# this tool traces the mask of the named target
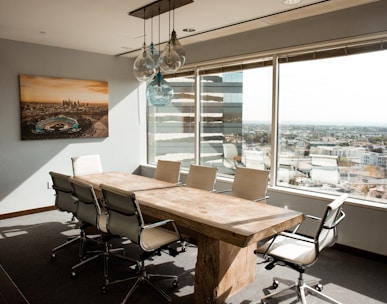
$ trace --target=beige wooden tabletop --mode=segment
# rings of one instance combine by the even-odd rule
[[[100,185],[105,184],[111,186],[116,187],[122,190],[129,191],[138,191],[157,188],[168,187],[173,187],[177,185],[171,183],[151,178],[124,172],[106,172],[102,173],[78,176],[75,178],[84,181],[92,185],[96,190],[100,190]]]
[[[161,219],[173,219],[179,225],[210,237],[224,241],[237,246],[243,247],[294,226],[303,220],[303,214],[299,212],[239,198],[228,195],[215,193],[188,187],[179,186],[152,178],[121,172],[107,172],[103,173],[86,175],[76,178],[88,182],[98,191],[100,184],[104,184],[122,189],[122,190],[135,192],[143,212]]]
[[[250,244],[294,226],[303,221],[303,214],[299,212],[239,198],[228,195],[215,193],[187,187],[172,187],[174,188],[153,189],[145,191],[136,192],[136,197],[144,213],[150,213],[159,218],[170,218],[180,225],[207,236],[227,242],[237,246],[244,247]]]

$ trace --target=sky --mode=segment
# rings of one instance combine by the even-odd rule
[[[28,75],[20,75],[20,87],[21,99],[25,102],[60,102],[63,100],[70,100],[83,102],[104,103],[108,103],[108,83],[103,81],[83,80],[34,76]]]
[[[371,53],[334,58],[284,64],[280,64],[279,121],[294,122],[310,122],[356,124],[376,124],[387,125],[387,51],[380,51]],[[244,70],[244,89],[243,120],[256,120],[271,121],[270,109],[271,105],[271,72],[271,67],[266,69]]]

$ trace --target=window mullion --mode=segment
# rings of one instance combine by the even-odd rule
[[[278,103],[279,97],[278,99],[279,89],[279,58],[276,54],[273,58],[273,63],[272,86],[272,120],[271,124],[272,128],[271,137],[272,135],[271,142],[271,157],[270,180],[270,186],[275,186],[276,176],[277,178],[278,150],[278,134],[279,136],[278,127]]]
[[[200,164],[200,140],[201,136],[200,132],[201,114],[200,88],[200,80],[199,69],[197,68],[196,67],[194,72],[195,74],[194,86],[195,90],[195,109],[194,118],[195,116],[194,123],[194,154],[195,164]]]

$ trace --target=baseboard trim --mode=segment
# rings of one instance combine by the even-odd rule
[[[0,220],[5,219],[27,215],[43,212],[48,211],[54,210],[57,208],[54,206],[46,206],[48,207],[43,207],[39,208],[26,210],[15,212],[3,214],[0,214]]]
[[[387,256],[375,253],[360,249],[352,247],[346,245],[338,244],[336,243],[333,247],[338,250],[345,252],[347,252],[351,254],[367,258],[368,259],[375,260],[381,262],[387,263]]]

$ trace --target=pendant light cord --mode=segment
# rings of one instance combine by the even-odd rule
[[[144,25],[143,23],[144,31],[144,52],[146,47],[145,30],[146,32],[145,23],[145,16],[146,12],[144,7]]]

